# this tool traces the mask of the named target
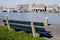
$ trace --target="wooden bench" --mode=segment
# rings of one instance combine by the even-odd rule
[[[22,30],[32,32],[31,26],[31,22],[29,21],[21,21],[13,20],[9,20],[10,27],[15,29],[19,29]],[[38,22],[34,22],[34,27],[35,25],[36,32],[42,34],[46,36],[51,36],[49,33],[51,32],[47,30],[45,30],[44,25],[44,23],[40,22],[42,23]],[[6,20],[3,20],[4,24],[7,25]]]

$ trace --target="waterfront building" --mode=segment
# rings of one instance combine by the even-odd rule
[[[47,6],[46,10],[48,11],[45,12],[52,12],[53,10],[52,6]]]
[[[15,8],[9,8],[9,9],[11,13],[14,9]]]
[[[31,10],[32,8],[32,12],[45,12],[46,10],[46,5],[44,4],[33,4]]]
[[[30,10],[30,5],[28,4],[20,4],[22,5],[18,5],[17,8],[19,10],[22,12],[29,12]]]
[[[21,5],[17,5],[16,8],[18,10],[22,9],[21,8]]]
[[[53,8],[53,12],[58,12],[59,10],[59,6],[57,5],[53,5],[52,8]]]
[[[50,6],[48,4],[47,8],[47,12],[59,12],[59,6],[58,5],[54,5]]]

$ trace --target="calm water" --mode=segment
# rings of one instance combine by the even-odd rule
[[[28,21],[40,22],[44,22],[45,17],[49,17],[48,18],[49,21],[48,22],[52,24],[60,24],[60,13],[15,13],[9,12],[11,13],[6,13],[0,12],[0,18],[4,18],[5,20],[6,16],[7,14],[9,18],[10,19],[15,20]]]

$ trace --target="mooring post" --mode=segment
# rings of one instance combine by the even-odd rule
[[[45,17],[44,26],[45,28],[48,27],[48,17]]]
[[[6,21],[9,32],[11,31],[10,28],[9,22],[8,19],[8,15],[6,15]]]
[[[33,37],[36,37],[36,34],[34,24],[35,23],[31,22],[31,26],[33,35]]]

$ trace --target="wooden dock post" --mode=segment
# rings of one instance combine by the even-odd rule
[[[48,17],[45,17],[44,26],[45,28],[48,27]]]
[[[10,32],[10,27],[8,19],[8,15],[6,15],[6,21],[9,32]]]
[[[33,22],[31,22],[31,26],[33,35],[33,37],[37,37],[36,36],[35,28]]]

